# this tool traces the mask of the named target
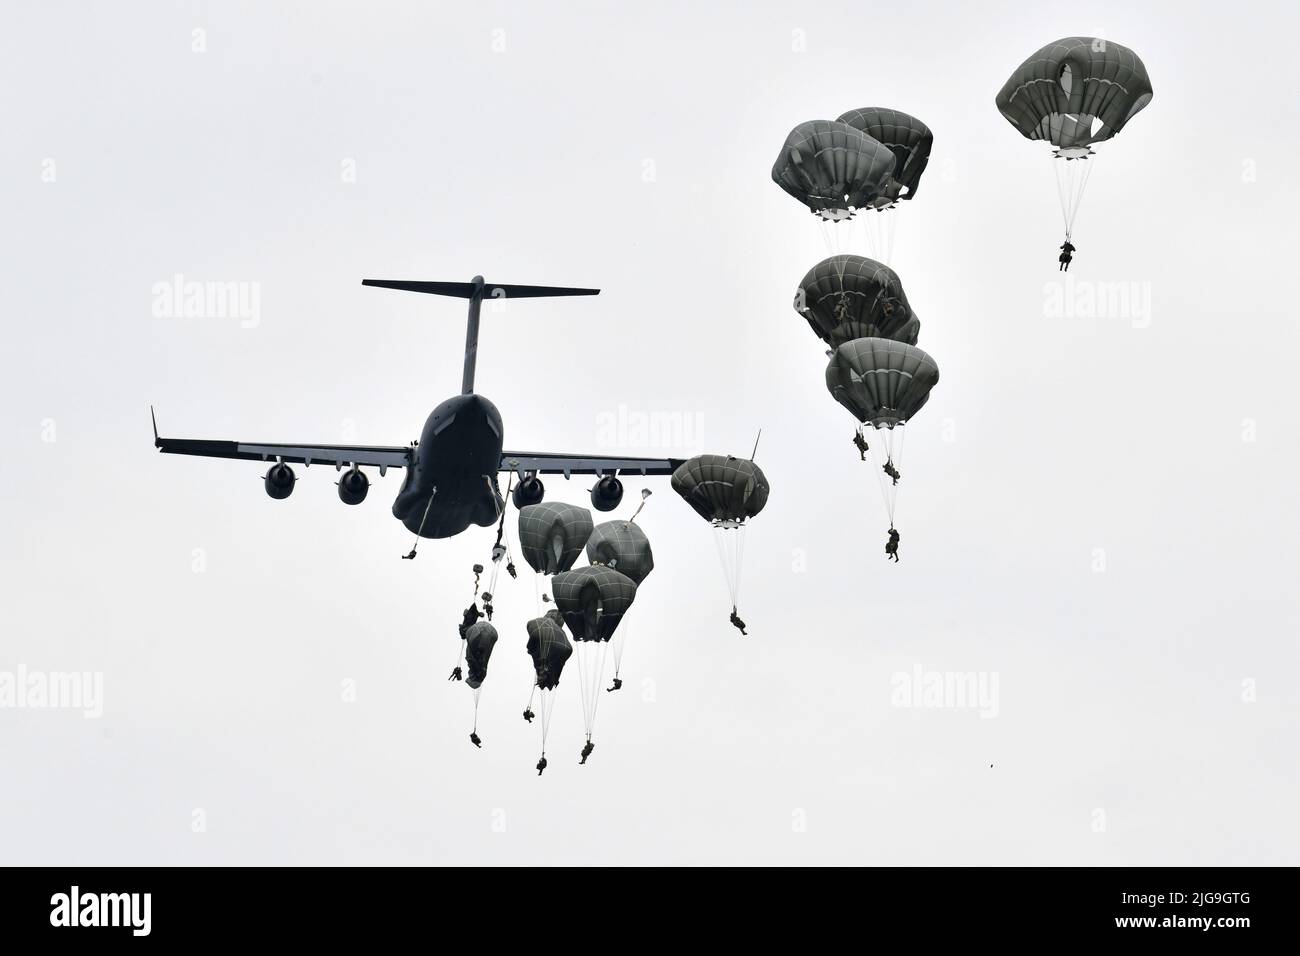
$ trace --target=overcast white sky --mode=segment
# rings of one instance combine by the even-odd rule
[[[1294,255],[1297,188],[1292,5],[1196,3],[800,3],[711,4],[53,3],[14,7],[0,40],[4,476],[1,670],[102,672],[104,713],[0,708],[0,861],[31,863],[1297,863],[1298,650]],[[173,436],[402,445],[460,381],[463,303],[361,288],[362,277],[463,280],[481,272],[492,281],[600,286],[599,299],[530,301],[484,317],[477,385],[503,412],[507,445],[530,450],[747,454],[758,426],[772,498],[749,532],[739,640],[707,526],[658,479],[643,520],[657,559],[632,611],[624,693],[602,701],[592,762],[576,767],[582,736],[577,682],[562,683],[546,777],[533,774],[538,734],[519,719],[531,678],[523,622],[535,612],[531,573],[499,588],[499,642],[482,696],[482,752],[469,746],[470,692],[447,681],[473,562],[487,557],[491,529],[423,545],[419,561],[399,562],[411,538],[388,511],[401,477],[391,472],[358,509],[337,502],[333,470],[311,468],[285,503],[264,496],[257,464],[163,457],[152,450],[148,405]],[[896,266],[943,378],[909,431],[899,511],[903,563],[887,566],[879,489],[849,443],[854,422],[825,392],[823,347],[789,306],[799,278],[826,253],[813,219],[769,180],[772,161],[791,126],[865,105],[897,106],[927,121],[937,141],[918,199],[901,210]],[[1135,282],[1150,302],[1143,314],[1052,315],[1059,214],[1046,146],[1024,140],[997,113],[992,98],[1013,67],[1050,39],[1097,34],[1138,50],[1155,84],[1153,104],[1100,154],[1076,228],[1075,283]],[[178,273],[191,280],[258,283],[259,320],[155,318],[152,288]],[[917,668],[998,676],[997,713],[894,706],[892,678]],[[677,422],[675,449],[601,429],[620,408]],[[550,480],[551,498],[585,503],[587,482]]]

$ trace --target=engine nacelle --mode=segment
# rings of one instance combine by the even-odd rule
[[[264,486],[267,494],[273,499],[282,500],[288,498],[294,489],[296,477],[292,468],[282,462],[276,464],[270,468],[264,477]]]
[[[613,510],[621,503],[623,492],[623,486],[617,477],[609,474],[600,478],[596,485],[591,490],[591,501],[594,508],[599,511],[606,512]]]
[[[367,496],[370,485],[368,478],[358,467],[354,466],[343,474],[337,483],[339,499],[347,505],[357,505],[363,502]]]
[[[527,506],[541,503],[544,498],[545,489],[543,483],[535,475],[530,475],[522,480],[513,490],[512,499],[516,508],[521,509]]]

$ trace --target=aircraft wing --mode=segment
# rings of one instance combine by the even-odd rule
[[[522,477],[526,473],[553,474],[563,474],[566,478],[573,474],[610,474],[670,475],[683,463],[683,459],[663,458],[635,458],[595,455],[578,455],[503,451],[499,472],[514,472]]]
[[[408,446],[355,446],[290,443],[270,443],[193,439],[179,439],[159,437],[154,421],[155,446],[163,453],[244,460],[265,461],[281,460],[305,465],[318,464],[330,464],[340,467],[353,464],[376,466],[383,472],[389,467],[407,467],[412,463],[413,449]]]

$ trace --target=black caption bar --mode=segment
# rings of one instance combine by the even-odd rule
[[[146,868],[13,868],[0,870],[0,932],[7,943],[58,943],[148,945],[147,940],[206,944],[318,940],[335,951],[340,945],[401,941],[416,933],[447,941],[476,936],[483,942],[536,941],[574,930],[589,940],[637,939],[644,930],[671,939],[716,936],[722,943],[792,934],[806,943],[848,933],[851,939],[942,940],[976,943],[1033,940],[1120,939],[1180,943],[1193,937],[1242,941],[1257,930],[1274,935],[1290,925],[1292,871],[1284,869],[1210,868],[1059,869],[863,869],[850,871],[682,870],[672,874],[508,871],[485,874],[410,869]]]

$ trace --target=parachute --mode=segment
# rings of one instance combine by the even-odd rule
[[[1148,105],[1154,93],[1145,66],[1135,52],[1119,44],[1097,38],[1071,37],[1058,40],[1040,49],[1017,68],[998,93],[995,102],[1002,115],[1027,139],[1048,141],[1055,149],[1057,179],[1066,239],[1070,241],[1077,213],[1093,164],[1093,145],[1117,136],[1131,118]]]
[[[891,523],[887,555],[897,562],[898,534],[893,524],[904,424],[924,405],[938,378],[937,364],[916,345],[921,329],[896,272],[887,265],[892,249],[898,202],[915,198],[933,146],[933,134],[927,124],[902,111],[875,106],[844,111],[835,122],[818,121],[801,124],[789,135],[772,173],[775,181],[819,215],[830,256],[815,265],[802,279],[793,306],[831,350],[825,381],[833,397],[881,437],[869,442],[861,427],[853,439],[863,462],[872,451]],[[745,475],[727,459],[703,456],[683,464],[673,475],[673,486],[713,527],[733,598],[732,624],[745,633],[745,625],[737,613],[743,519],[761,509],[768,493],[761,473]],[[870,259],[835,246],[831,233],[842,242],[853,227],[828,228],[846,219],[862,223]],[[844,127],[855,131],[860,139],[844,134]]]
[[[553,584],[554,602],[578,645],[575,649],[582,695],[586,735],[589,749],[602,687],[605,662],[611,639],[623,616],[635,599],[638,586],[632,579],[608,566],[592,565],[556,574]]]
[[[539,715],[542,735],[541,758],[545,760],[545,751],[554,703],[554,693],[557,687],[565,664],[573,652],[573,647],[564,631],[560,612],[553,610],[544,615],[527,622],[527,652],[532,659],[535,671],[535,691],[540,693]],[[545,765],[539,762],[539,772]],[[531,711],[531,696],[528,710]]]
[[[773,167],[772,178],[784,190],[824,220],[836,221],[850,218],[854,210],[866,207],[881,196],[896,163],[893,152],[869,136],[843,122],[816,120],[799,124],[789,134]]]
[[[671,479],[672,488],[702,517],[712,525],[716,543],[732,602],[732,623],[741,629],[738,616],[739,592],[743,567],[745,521],[761,512],[768,499],[769,487],[763,471],[751,460],[718,455],[700,455],[683,462],[674,472]]]
[[[872,214],[859,217],[868,250],[883,261],[891,260],[897,225],[897,213],[891,212],[899,199],[910,200],[914,197],[921,176],[928,162],[934,136],[927,126],[919,120],[903,112],[885,108],[870,107],[847,111],[838,120],[862,132],[888,148],[895,157],[895,167],[887,178],[880,195],[869,204]]]
[[[838,255],[824,260],[813,267],[803,279],[795,296],[794,307],[808,322],[813,331],[830,346],[836,347],[850,340],[867,337],[888,338],[911,345],[916,344],[921,324],[911,308],[898,276],[892,269],[874,260],[854,255]]]
[[[640,527],[632,521],[616,521],[603,522],[595,527],[586,547],[588,561],[592,566],[602,565],[613,568],[628,577],[639,587],[654,567],[653,555],[648,538]],[[628,625],[624,622],[612,640],[614,659],[614,690],[621,686],[620,676],[622,659],[628,636]]]
[[[615,569],[639,585],[654,567],[653,554],[647,537],[639,526],[629,521],[615,520],[596,525],[587,541],[586,550],[588,560],[591,565],[602,565]]]
[[[927,353],[913,345],[881,338],[860,338],[837,347],[826,369],[826,382],[831,394],[861,422],[878,429],[904,424],[923,407],[939,377],[937,364]]]
[[[486,677],[488,663],[494,646],[498,638],[498,633],[494,626],[485,621],[480,621],[467,628],[465,636],[465,654],[467,670],[466,683],[473,690],[477,693]]]
[[[576,641],[592,643],[609,641],[623,616],[635,599],[637,584],[628,577],[610,567],[596,565],[579,568],[556,575],[553,584],[555,602]]]
[[[892,529],[894,525],[897,487],[905,424],[925,405],[939,377],[938,367],[930,355],[915,346],[882,338],[867,337],[844,343],[835,350],[826,368],[826,384],[833,397],[861,422],[870,426],[880,437],[869,443]],[[892,480],[885,484],[886,475]]]
[[[518,532],[521,550],[527,563],[539,574],[548,575],[569,570],[582,551],[593,528],[591,514],[586,508],[558,502],[543,502],[526,506],[519,511]]]
[[[909,200],[915,197],[921,176],[927,166],[933,143],[933,135],[928,126],[916,118],[897,110],[875,107],[849,110],[836,120],[853,127],[889,148],[896,158],[896,164],[883,192],[882,200],[891,203],[900,199]]]
[[[671,476],[671,486],[704,519],[713,523],[729,521],[739,523],[758,514],[766,504],[769,488],[763,472],[753,461],[729,456],[707,454],[694,457],[682,463]]]
[[[479,621],[467,627],[464,632],[464,651],[467,668],[466,685],[472,689],[474,708],[474,722],[470,740],[477,746],[481,746],[477,734],[477,717],[482,684],[486,677],[488,662],[498,637],[495,627],[485,621]]]
[[[565,664],[574,651],[563,629],[563,618],[559,611],[553,610],[544,615],[527,622],[526,627],[528,637],[526,649],[534,664],[537,687],[543,690],[553,690],[557,687]]]

